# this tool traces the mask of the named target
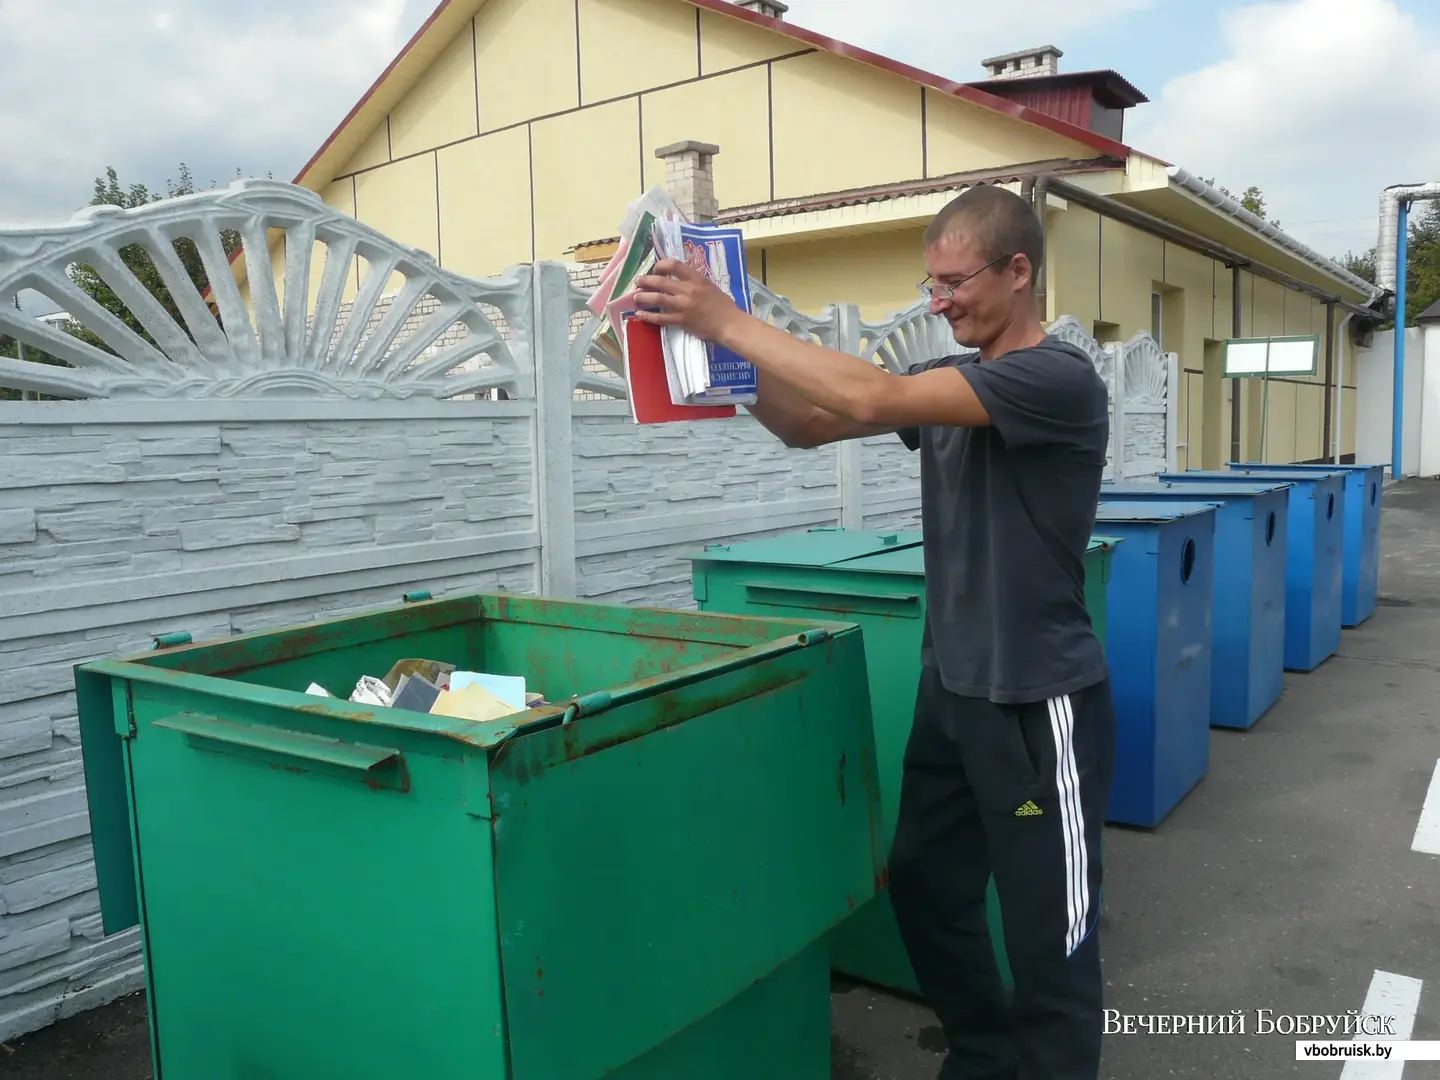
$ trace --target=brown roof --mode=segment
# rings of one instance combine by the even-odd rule
[[[716,224],[731,225],[758,219],[787,216],[887,201],[898,198],[958,190],[981,184],[1010,184],[1045,174],[1070,175],[1087,172],[1106,171],[1123,167],[1123,161],[1102,158],[1082,160],[1054,160],[1011,166],[1004,169],[978,170],[925,179],[727,208],[717,215]],[[570,250],[615,243],[622,238],[615,236],[580,243]]]

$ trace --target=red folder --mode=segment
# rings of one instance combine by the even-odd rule
[[[736,415],[736,407],[732,405],[713,405],[709,406],[677,405],[672,402],[666,371],[661,328],[634,318],[628,312],[623,318],[627,364],[626,374],[633,417],[637,423],[645,424],[732,417]]]

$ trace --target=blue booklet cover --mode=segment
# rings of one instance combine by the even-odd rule
[[[706,275],[733,298],[742,311],[752,313],[748,271],[742,232],[738,228],[688,223],[681,223],[681,232],[687,262]],[[699,401],[723,402],[754,398],[757,390],[757,374],[754,366],[732,351],[718,346],[708,346],[711,375],[710,390],[698,396]]]

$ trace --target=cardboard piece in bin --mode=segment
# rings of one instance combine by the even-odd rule
[[[526,711],[523,707],[518,708],[493,694],[477,683],[473,683],[459,690],[442,691],[429,711],[434,714],[483,722]]]

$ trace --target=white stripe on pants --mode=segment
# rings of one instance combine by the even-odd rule
[[[1062,832],[1065,850],[1068,927],[1066,938],[1066,957],[1070,956],[1085,938],[1089,909],[1088,863],[1083,812],[1073,745],[1074,718],[1069,695],[1049,699],[1047,703],[1056,749],[1056,783],[1061,813]]]

